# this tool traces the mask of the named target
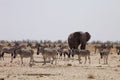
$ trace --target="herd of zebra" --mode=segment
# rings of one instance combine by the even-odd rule
[[[85,57],[85,62],[83,63],[86,63],[88,57],[89,63],[90,65],[91,61],[90,54],[91,53],[90,49],[80,50],[82,49],[70,49],[67,42],[59,42],[41,41],[40,42],[36,41],[32,42],[33,41],[8,41],[6,42],[0,42],[0,58],[4,60],[4,56],[6,52],[7,53],[11,55],[11,61],[10,61],[12,64],[14,57],[15,59],[17,55],[19,55],[21,59],[21,66],[23,63],[23,58],[30,58],[29,66],[32,66],[35,61],[34,58],[34,54],[36,53],[38,55],[42,55],[43,59],[43,64],[44,66],[47,62],[48,59],[52,65],[54,61],[56,65],[57,63],[57,59],[68,58],[70,59],[75,57],[73,56],[76,55],[78,56],[78,60],[81,65],[82,61],[81,63],[81,57]],[[108,56],[110,52],[111,48],[113,48],[113,45],[109,44],[108,44],[102,43],[104,44],[96,45],[94,46],[95,52],[96,53],[97,49],[100,56],[99,61],[100,64],[100,61],[103,57],[104,63],[104,64],[108,64]],[[118,55],[120,55],[120,46],[117,46],[115,47]]]

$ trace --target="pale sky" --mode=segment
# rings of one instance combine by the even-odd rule
[[[96,40],[105,41],[120,41],[120,0],[0,0],[0,40],[21,40],[25,39],[36,40],[67,40],[69,34],[73,32],[78,31],[89,32],[91,35],[91,39],[90,41]]]

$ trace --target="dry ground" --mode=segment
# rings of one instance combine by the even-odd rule
[[[20,64],[20,60],[19,56],[15,59],[14,59],[13,63],[10,63],[10,56],[9,54],[5,54],[5,60],[0,60],[0,80],[120,80],[120,55],[119,57],[116,53],[110,54],[108,60],[109,60],[108,65],[104,65],[103,63],[99,64],[99,54],[94,54],[92,51],[91,54],[91,64],[88,63],[88,62],[85,64],[79,64],[77,58],[77,56],[75,56],[75,60],[69,59],[71,60],[60,60],[60,58],[57,62],[57,65],[53,65],[49,63],[45,64],[47,65],[42,65],[42,63],[33,63],[35,64],[31,67],[28,66],[29,61],[29,57],[28,59],[24,59],[24,64],[22,67]],[[34,55],[36,61],[43,61],[41,55]],[[82,62],[84,62],[84,58],[82,58]]]

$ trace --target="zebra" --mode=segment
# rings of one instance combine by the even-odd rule
[[[12,64],[13,60],[13,55],[15,48],[16,47],[3,47],[1,51],[0,57],[2,57],[4,61],[4,53],[11,54],[11,61],[10,61]]]
[[[87,58],[88,56],[89,61],[89,65],[91,62],[90,55],[90,51],[88,50],[83,50],[77,49],[73,49],[72,51],[73,53],[78,55],[78,59],[80,64],[81,64],[81,57],[85,57],[85,61],[84,64],[86,64]]]
[[[99,65],[102,58],[104,60],[104,64],[108,64],[108,56],[110,52],[110,49],[102,49],[104,50],[100,50],[99,54],[100,53],[99,63]]]
[[[41,53],[43,57],[44,61],[43,65],[47,64],[46,63],[47,57],[51,62],[52,65],[54,60],[55,62],[55,66],[57,63],[57,57],[58,51],[54,48],[49,48],[44,46],[40,46],[42,47],[37,48],[37,54]],[[49,59],[53,58],[52,59],[52,60]]]
[[[14,50],[14,54],[13,57],[16,58],[16,57],[19,53],[21,60],[21,65],[23,65],[23,58],[30,58],[29,66],[33,66],[32,65],[34,61],[34,56],[33,58],[34,52],[34,50],[30,49],[25,49],[21,47],[19,47]]]

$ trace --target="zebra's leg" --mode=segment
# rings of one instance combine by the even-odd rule
[[[54,60],[55,62],[55,66],[57,63],[57,59],[55,55],[53,58],[52,65]]]
[[[104,58],[104,64],[106,64],[106,56],[104,56],[103,60]]]
[[[57,58],[55,56],[55,66],[57,63]]]
[[[45,65],[46,63],[46,58],[47,57],[43,56],[44,63],[42,64]]]
[[[95,52],[94,52],[96,55],[96,50],[97,50],[95,47]]]
[[[32,56],[30,60],[30,62],[32,62],[33,64],[34,60],[34,57]]]
[[[2,53],[1,56],[3,59],[4,61],[4,52],[0,52]]]
[[[53,60],[51,56],[47,56],[46,60],[48,57],[49,63],[51,63],[51,65]]]
[[[87,58],[87,56],[85,56],[85,60],[84,64],[86,64]]]
[[[64,51],[63,56],[64,54],[64,60],[66,60],[66,53]]]
[[[106,56],[106,64],[108,64],[108,56]]]
[[[101,58],[99,58],[99,63],[100,65]]]
[[[21,67],[23,64],[23,57],[21,57]]]
[[[79,64],[81,64],[81,57],[82,56],[78,55]]]
[[[33,56],[31,57],[30,58],[29,66],[32,67],[34,60]]]
[[[54,59],[52,55],[48,57],[51,64],[53,64],[53,61]]]
[[[59,54],[61,61],[62,59],[62,52],[60,52]]]
[[[73,61],[74,59],[74,54],[73,53],[71,54]]]
[[[91,64],[91,60],[89,55],[88,57],[89,61],[89,64]]]
[[[13,52],[11,55],[11,59],[10,63],[14,62],[13,61]]]

